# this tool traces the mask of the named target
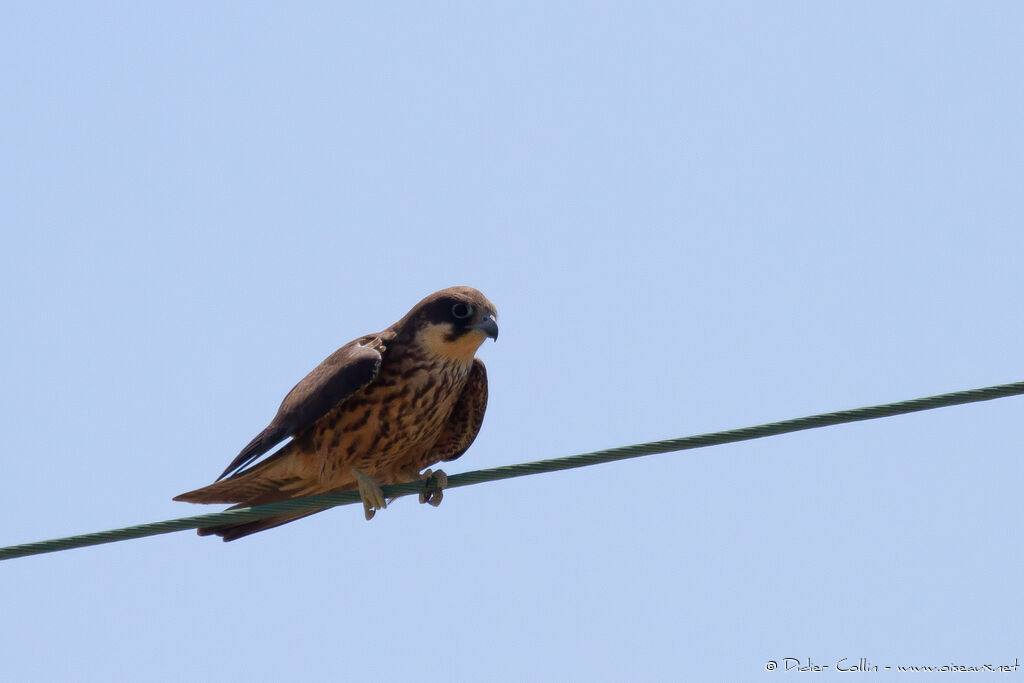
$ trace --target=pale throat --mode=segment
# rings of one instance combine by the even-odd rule
[[[416,336],[419,346],[432,356],[467,364],[472,362],[477,350],[486,338],[485,334],[475,330],[470,331],[451,342],[447,338],[451,331],[451,325],[432,323],[422,328]]]

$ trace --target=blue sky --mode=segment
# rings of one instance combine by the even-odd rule
[[[501,340],[480,350],[490,375],[490,405],[480,438],[450,473],[1024,379],[1021,305],[1024,13],[1017,3],[964,3],[278,4],[10,4],[0,27],[0,226],[0,429],[4,436],[2,545],[217,510],[172,502],[170,497],[209,482],[269,419],[290,387],[338,345],[391,324],[428,292],[457,283],[479,287],[500,309]],[[229,545],[183,533],[0,563],[0,629],[5,677],[18,681],[543,680],[738,680],[780,677],[765,662],[791,657],[829,665],[866,656],[873,665],[1006,664],[1023,657],[1020,579],[1021,399],[1006,400],[454,490],[436,511],[404,499],[366,523],[358,506],[341,508]]]

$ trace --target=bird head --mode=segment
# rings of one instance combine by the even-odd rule
[[[470,363],[478,347],[488,338],[497,340],[498,332],[495,307],[483,294],[474,288],[461,286],[441,290],[430,295],[417,304],[401,322],[401,327],[412,332],[413,340],[432,356]]]

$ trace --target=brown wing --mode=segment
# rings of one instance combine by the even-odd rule
[[[288,437],[296,435],[325,414],[341,401],[372,382],[379,373],[383,354],[386,349],[385,334],[364,337],[350,342],[333,353],[312,371],[287,394],[272,422],[244,448],[219,477],[217,481],[242,468]]]
[[[488,393],[486,370],[483,362],[476,357],[464,388],[441,435],[428,454],[431,462],[456,460],[471,446],[481,427],[487,403]]]

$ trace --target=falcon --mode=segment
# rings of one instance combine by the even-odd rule
[[[173,500],[197,503],[234,503],[233,508],[264,504],[324,493],[358,489],[367,521],[388,505],[380,486],[417,480],[429,482],[419,501],[439,505],[447,480],[444,472],[424,468],[460,457],[472,444],[481,426],[487,402],[487,381],[484,363],[474,355],[486,338],[497,339],[496,307],[481,293],[470,287],[450,287],[427,296],[397,322],[381,332],[356,338],[330,355],[287,394],[273,420],[238,455],[212,485],[179,495]],[[198,529],[200,535],[217,534],[226,542],[313,514],[318,511],[287,512],[260,520]],[[288,438],[284,446],[259,463],[250,464]]]

